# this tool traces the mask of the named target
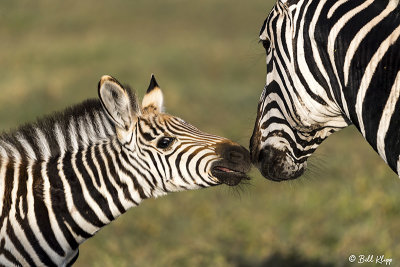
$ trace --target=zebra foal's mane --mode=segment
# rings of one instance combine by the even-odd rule
[[[27,123],[15,129],[0,134],[0,158],[7,158],[12,160],[19,159],[25,159],[42,160],[57,156],[67,151],[76,151],[80,148],[108,140],[115,135],[115,128],[104,110],[102,105],[99,99],[88,99],[79,104],[68,107],[62,111],[58,111],[38,119],[32,123]],[[136,95],[128,86],[124,86],[128,93],[133,105],[138,105]]]
[[[50,115],[45,116],[32,123],[25,124],[17,128],[0,134],[0,158],[7,158],[12,160],[21,159],[26,159],[41,160],[57,156],[67,151],[75,151],[82,147],[101,142],[110,138],[115,135],[115,129],[105,112],[99,99],[88,99],[81,103],[67,108],[63,111],[58,111]],[[136,96],[129,88],[127,90],[133,103],[137,105]]]
[[[104,113],[100,101],[93,99],[89,99],[80,104],[66,108],[64,111],[54,113],[39,119],[35,122],[26,124],[8,132],[5,132],[0,135],[0,156],[13,159],[20,158],[28,158],[38,160],[53,157],[59,155],[63,152],[73,150],[77,150],[79,147],[91,144],[107,138],[112,135],[112,131],[111,123]],[[60,142],[60,135],[64,137]],[[104,127],[108,123],[109,127]]]

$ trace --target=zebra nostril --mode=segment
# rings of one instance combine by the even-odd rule
[[[244,156],[243,153],[241,153],[237,151],[231,151],[228,153],[229,161],[230,161],[234,163],[239,163],[243,161],[244,160]]]
[[[238,144],[230,142],[222,142],[216,145],[216,152],[228,166],[233,167],[236,169],[242,169],[247,171],[250,169],[251,165],[250,154],[248,150],[242,146]]]
[[[247,149],[243,147],[238,144],[231,142],[222,142],[216,145],[216,152],[220,159],[212,163],[211,172],[220,182],[231,186],[239,184],[241,180],[245,179],[249,179],[246,173],[250,171],[251,167],[250,155]]]

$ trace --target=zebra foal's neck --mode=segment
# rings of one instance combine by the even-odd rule
[[[27,265],[52,265],[74,254],[81,243],[132,206],[140,204],[140,198],[133,199],[128,192],[128,186],[122,182],[119,173],[121,162],[116,155],[120,155],[121,150],[115,138],[115,131],[98,100],[91,100],[33,123],[25,125],[16,130],[0,136],[0,213],[0,233],[7,232],[15,247],[14,252],[22,257],[14,257],[15,263],[22,263],[15,259],[24,258]],[[37,259],[28,255],[36,255]],[[24,230],[26,234],[20,234]]]

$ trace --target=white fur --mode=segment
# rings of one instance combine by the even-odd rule
[[[391,92],[386,103],[379,125],[377,135],[377,148],[378,152],[385,162],[387,162],[387,160],[385,152],[385,142],[384,142],[386,135],[388,129],[390,125],[390,121],[395,110],[396,104],[399,98],[400,92],[400,72],[398,72],[396,77],[395,82],[392,87]]]
[[[43,159],[48,159],[51,155],[51,151],[46,137],[42,131],[38,128],[36,128],[37,141],[39,146],[40,152],[42,156]]]
[[[153,106],[158,109],[159,112],[164,112],[164,105],[163,94],[160,88],[157,87],[145,95],[142,101],[142,107],[143,109],[150,106]]]

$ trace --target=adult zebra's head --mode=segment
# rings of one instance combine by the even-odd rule
[[[110,76],[103,76],[99,83],[99,95],[105,111],[115,126],[116,134],[126,161],[127,172],[137,173],[147,181],[151,195],[159,195],[167,192],[206,187],[220,184],[237,185],[243,179],[247,179],[246,174],[251,166],[249,153],[245,148],[227,139],[202,132],[182,119],[164,113],[163,98],[162,92],[153,75],[146,94],[143,99],[141,107],[139,107],[137,98],[129,89],[125,89],[117,80]]]
[[[264,22],[260,34],[260,40],[266,51],[266,62],[267,68],[266,83],[259,101],[256,122],[250,144],[251,155],[252,161],[266,178],[276,181],[294,179],[303,174],[307,164],[307,159],[316,149],[323,140],[332,133],[348,125],[347,121],[343,118],[341,110],[334,99],[328,75],[321,64],[321,58],[328,58],[323,49],[324,45],[314,39],[315,28],[316,13],[309,14],[302,4],[300,8],[296,0],[278,0],[272,11]],[[313,2],[318,5],[318,0]],[[324,33],[318,32],[319,36]]]

